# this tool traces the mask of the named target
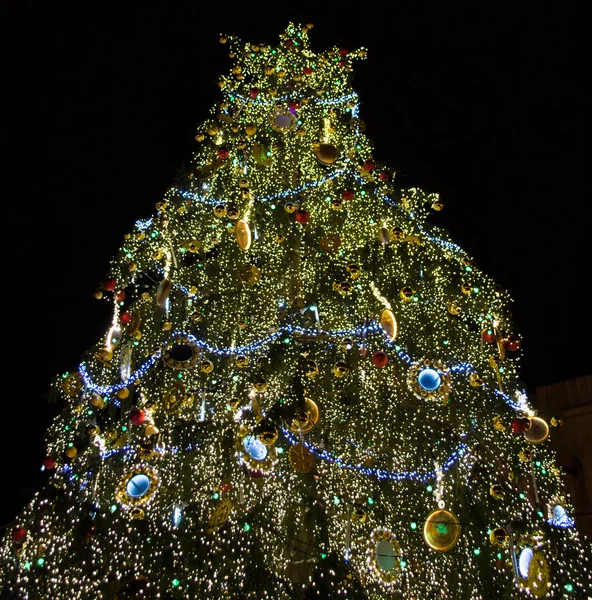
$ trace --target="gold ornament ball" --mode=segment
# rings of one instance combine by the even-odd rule
[[[437,211],[441,211],[444,207],[444,203],[438,200],[431,204],[433,210]]]
[[[343,207],[343,203],[341,199],[336,198],[331,200],[331,208],[334,210],[338,211],[342,209]]]
[[[162,329],[165,331],[170,331],[172,328],[172,323],[171,323],[167,321],[162,324]]]
[[[410,287],[405,287],[400,290],[400,297],[402,301],[408,303],[413,301],[414,294],[414,290]]]
[[[472,284],[467,282],[463,282],[461,285],[461,292],[466,295],[470,294],[472,290]]]
[[[291,202],[287,202],[284,206],[284,210],[288,213],[292,213],[296,211],[297,207],[297,205]]]
[[[123,387],[117,391],[117,394],[118,398],[123,400],[124,399],[128,398],[130,393],[128,388],[127,387]]]
[[[341,378],[346,377],[349,373],[349,369],[346,363],[341,361],[335,364],[333,368],[333,373],[337,378]]]
[[[92,397],[90,399],[90,404],[95,407],[99,407],[103,405],[104,401],[102,397],[97,393],[94,393]]]
[[[65,455],[69,458],[72,459],[76,458],[76,457],[78,453],[77,448],[74,446],[70,446],[72,447],[68,447],[65,451]]]
[[[282,244],[285,240],[285,236],[278,234],[275,235],[275,240],[278,244]]]
[[[473,387],[477,388],[482,387],[483,383],[483,379],[480,377],[478,373],[472,373],[469,378],[469,384]]]
[[[353,510],[352,515],[352,522],[355,524],[363,524],[366,520],[366,512],[363,508],[359,507],[358,507]]]
[[[238,208],[233,206],[231,206],[226,209],[226,213],[229,219],[235,220],[239,218],[240,214],[240,212]]]
[[[393,227],[390,231],[390,239],[396,241],[402,241],[405,235],[404,232],[401,228],[397,227]]]
[[[235,362],[237,367],[242,369],[247,367],[249,363],[249,359],[245,356],[241,355],[236,357]]]
[[[214,369],[214,364],[211,360],[206,359],[201,362],[201,368],[202,372],[207,373],[211,373]]]
[[[319,370],[316,362],[312,360],[308,360],[306,364],[305,369],[305,376],[309,378],[313,378],[317,376]]]
[[[452,315],[457,316],[462,313],[462,307],[456,302],[450,302],[447,307],[448,312]]]
[[[239,329],[242,330],[246,329],[247,327],[247,321],[243,319],[240,319],[237,324]]]
[[[253,136],[257,132],[257,128],[255,125],[249,124],[251,125],[246,125],[245,130],[246,134],[249,136]]]
[[[353,279],[355,279],[360,275],[361,271],[359,265],[353,263],[348,265],[346,269],[347,271]]]
[[[102,291],[101,290],[97,290],[93,295],[95,299],[102,299],[103,295]]]
[[[201,142],[205,139],[205,135],[204,134],[200,132],[195,135],[195,140],[199,142]]]
[[[503,500],[505,497],[506,492],[505,491],[504,487],[500,484],[493,484],[490,488],[490,496],[497,500]]]
[[[213,136],[219,133],[220,129],[220,128],[217,124],[213,123],[214,124],[209,125],[207,131],[209,135]]]
[[[507,532],[503,527],[499,527],[492,529],[489,535],[489,539],[492,544],[496,547],[500,548],[506,545],[509,537]]]
[[[268,388],[268,383],[265,379],[261,378],[260,378],[253,382],[253,386],[256,391],[259,392],[263,392],[267,390]]]
[[[226,216],[226,208],[223,204],[219,204],[215,206],[213,210],[214,214],[217,218],[222,218]]]

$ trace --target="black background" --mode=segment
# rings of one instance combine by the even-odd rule
[[[105,332],[109,321],[108,306],[91,298],[123,238],[137,219],[149,217],[183,164],[189,162],[196,128],[220,97],[216,78],[231,67],[226,48],[218,43],[220,32],[235,34],[247,41],[275,44],[290,20],[314,24],[310,39],[315,52],[334,45],[369,48],[368,60],[357,63],[353,84],[361,99],[361,115],[375,146],[375,158],[398,169],[398,185],[439,192],[446,206],[432,221],[448,229],[453,237],[515,299],[514,320],[523,340],[522,378],[528,389],[590,373],[588,344],[589,214],[588,117],[582,16],[568,9],[518,12],[494,4],[469,11],[414,5],[382,9],[369,3],[310,10],[300,4],[275,6],[180,3],[121,7],[53,2],[51,6],[21,4],[17,14],[5,15],[4,92],[8,128],[4,202],[4,305],[6,329],[4,354],[4,466],[8,491],[0,524],[9,522],[42,481],[43,433],[60,407],[46,403],[51,377],[76,367],[79,356]]]

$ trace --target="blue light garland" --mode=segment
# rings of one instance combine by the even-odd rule
[[[367,476],[374,476],[381,480],[386,480],[398,482],[408,480],[420,482],[426,482],[437,477],[436,471],[431,471],[422,473],[414,471],[390,471],[374,468],[365,468],[358,465],[346,462],[339,458],[334,456],[326,450],[317,448],[307,441],[300,441],[286,429],[282,428],[283,433],[288,442],[292,445],[300,442],[316,456],[321,459],[335,464],[341,468],[357,471]],[[442,466],[442,471],[446,472],[451,469],[454,464],[467,453],[469,447],[465,444],[460,444],[458,448],[451,453]]]

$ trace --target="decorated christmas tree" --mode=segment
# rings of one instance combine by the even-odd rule
[[[317,54],[308,45],[309,26],[289,25],[276,48],[220,38],[234,64],[229,74],[220,78],[221,100],[198,129],[192,163],[156,206],[154,216],[138,221],[124,240],[95,296],[114,308],[111,326],[74,368],[56,378],[51,390],[65,405],[48,432],[44,468],[51,473],[45,486],[15,520],[0,549],[2,598],[48,599],[339,598],[582,598],[590,588],[590,550],[574,528],[573,512],[547,439],[552,425],[536,415],[519,380],[520,339],[511,322],[511,298],[429,219],[444,207],[438,195],[398,187],[394,171],[374,156],[349,73],[367,51],[336,48]]]

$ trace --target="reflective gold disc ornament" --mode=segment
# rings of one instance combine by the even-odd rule
[[[325,165],[329,165],[334,164],[338,157],[338,152],[336,147],[330,144],[321,143],[315,142],[313,145],[313,149],[315,156],[319,162]]]
[[[545,420],[539,417],[530,417],[530,426],[523,434],[526,441],[533,444],[538,444],[544,442],[547,438],[549,434],[549,427]]]
[[[440,552],[447,552],[455,546],[460,537],[461,527],[457,517],[451,512],[444,510],[437,510],[430,514],[426,520],[423,531],[424,540],[432,548]]]
[[[289,454],[290,462],[295,471],[301,473],[307,473],[311,471],[315,463],[314,456],[308,448],[302,444],[295,444],[290,449]]]

